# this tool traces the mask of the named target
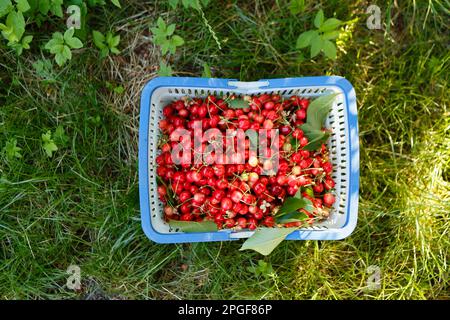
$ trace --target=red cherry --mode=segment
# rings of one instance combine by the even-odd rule
[[[184,109],[179,110],[178,114],[180,115],[178,116],[185,118],[189,116],[189,111],[187,109],[183,108]]]
[[[264,104],[264,108],[268,110],[272,110],[273,109],[275,105],[274,102],[270,101],[269,101]]]
[[[291,131],[291,128],[289,127],[290,126],[284,125],[279,128],[280,132],[284,135],[288,135]]]
[[[179,198],[180,202],[182,203],[190,199],[191,197],[191,195],[189,191],[184,191],[180,193]]]
[[[307,99],[301,99],[299,102],[299,104],[302,108],[307,109],[307,108],[309,105],[309,100]]]
[[[165,186],[161,185],[162,186],[158,186],[157,191],[160,196],[163,197],[167,195],[167,191]]]
[[[300,139],[304,136],[304,132],[299,128],[297,128],[293,131],[292,136],[296,139]]]
[[[168,118],[169,117],[173,114],[174,110],[170,105],[167,106],[163,108],[163,113],[164,117]]]
[[[335,203],[336,199],[334,195],[330,193],[326,193],[323,197],[323,202],[326,206],[330,207]]]
[[[265,120],[263,124],[263,128],[269,130],[273,128],[274,126],[273,122],[271,121],[273,120],[268,120],[270,119],[266,120]]]
[[[253,218],[249,218],[248,221],[248,228],[251,230],[255,230],[257,226],[257,220]]]
[[[234,190],[231,194],[231,196],[230,197],[233,202],[238,203],[240,202],[243,196],[242,192],[238,191],[239,190]]]
[[[306,113],[304,109],[300,109],[296,111],[296,115],[297,119],[299,119],[304,120],[306,117]]]
[[[330,174],[332,172],[333,168],[331,163],[330,162],[326,162],[322,165],[322,169],[323,168],[325,173]]]
[[[215,200],[216,199],[220,201],[225,195],[225,192],[222,190],[217,189],[213,192],[212,196]]]
[[[251,125],[249,120],[247,119],[240,119],[238,122],[238,128],[243,130],[247,130],[250,128],[250,124]]]
[[[195,193],[193,197],[193,202],[194,202],[199,205],[203,204],[205,202],[206,198],[205,194],[204,194],[200,192],[196,193]]]
[[[203,105],[199,107],[197,112],[199,117],[202,118],[204,118],[207,114],[207,109],[206,105]]]
[[[253,214],[254,218],[258,220],[261,220],[263,218],[263,214],[261,210],[258,207],[258,210],[254,213]]]
[[[277,176],[277,184],[281,186],[283,186],[288,180],[288,178],[284,175],[279,175],[281,176]]]
[[[295,152],[297,153],[292,154],[291,158],[293,162],[298,163],[303,160],[300,158],[302,158],[300,153],[299,152]]]
[[[186,180],[186,175],[182,172],[175,172],[173,176],[172,181],[175,183],[184,183]]]
[[[224,166],[220,164],[215,164],[217,165],[213,166],[214,174],[218,177],[222,177],[225,173],[225,168]]]
[[[220,189],[224,189],[228,187],[228,183],[227,181],[222,179],[223,180],[218,180],[216,183],[216,187]]]
[[[254,186],[253,188],[254,192],[258,195],[260,195],[266,191],[266,188],[264,184],[260,182],[257,182]]]
[[[268,117],[266,118],[273,121],[277,119],[278,118],[278,114],[275,112],[277,111],[271,110],[267,113],[266,117]]]
[[[173,207],[169,206],[165,206],[164,209],[164,214],[168,217],[170,217],[174,214],[174,210],[175,211]]]
[[[225,222],[225,226],[228,228],[232,228],[234,227],[236,223],[234,219],[230,218],[228,219],[226,219]]]
[[[236,220],[238,221],[236,221],[238,226],[243,229],[246,228],[247,224],[247,219],[246,219],[242,217],[241,217]]]
[[[319,182],[318,184],[317,182],[317,184],[313,186],[313,191],[316,193],[322,193],[324,189],[324,188],[323,184]]]
[[[265,122],[265,117],[263,115],[259,114],[260,115],[256,115],[254,118],[254,121],[260,124],[263,124],[264,120]]]
[[[230,198],[223,198],[221,201],[221,208],[224,210],[230,210],[232,207],[233,202],[232,201]]]
[[[303,136],[303,137],[299,139],[299,142],[301,147],[305,147],[308,143],[309,142],[307,138]]]
[[[324,185],[325,189],[329,190],[334,188],[335,184],[335,183],[331,178],[327,178],[324,183]]]
[[[243,195],[242,200],[245,204],[249,205],[255,203],[256,199],[254,195],[248,193]]]
[[[307,150],[300,150],[300,153],[303,158],[309,158],[310,156],[310,152]]]
[[[264,220],[263,224],[268,227],[273,227],[275,223],[274,218],[271,216],[267,216]]]

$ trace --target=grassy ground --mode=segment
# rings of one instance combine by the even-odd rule
[[[450,119],[448,81],[449,67],[448,1],[379,2],[384,30],[368,30],[364,11],[372,1],[309,3],[302,14],[292,16],[285,1],[252,1],[212,1],[203,12],[221,45],[220,49],[201,16],[193,10],[169,9],[165,1],[129,2],[125,9],[98,14],[94,22],[104,31],[108,24],[122,35],[122,55],[99,62],[95,49],[81,49],[65,68],[51,67],[45,75],[31,66],[45,54],[35,48],[18,59],[3,46],[0,50],[0,149],[15,138],[23,158],[9,159],[3,152],[0,161],[0,298],[111,298],[208,299],[212,298],[335,299],[449,299],[450,205]],[[148,28],[159,16],[178,25],[177,31],[187,42],[169,61],[177,75],[200,76],[205,62],[212,66],[213,76],[254,80],[265,78],[333,74],[345,76],[355,87],[358,100],[361,152],[360,206],[358,227],[348,239],[332,242],[312,241],[284,243],[266,258],[252,252],[238,252],[241,242],[171,245],[157,245],[146,239],[140,227],[138,193],[137,161],[138,99],[143,84],[156,75],[161,53],[151,42]],[[353,20],[351,37],[342,42],[336,62],[321,57],[300,59],[295,47],[296,37],[308,27],[313,16],[319,7],[343,20]],[[41,134],[62,126],[66,135],[54,138],[59,150],[49,159],[42,150]],[[81,267],[82,289],[74,292],[66,287],[66,268],[73,263]],[[378,290],[366,291],[369,265],[377,265],[381,271],[381,286]],[[252,269],[261,259],[274,269],[259,276]],[[123,94],[107,88],[106,82],[126,88]]]

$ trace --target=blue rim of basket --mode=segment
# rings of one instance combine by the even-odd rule
[[[141,219],[142,228],[147,237],[156,243],[174,243],[220,241],[237,240],[241,238],[231,237],[232,230],[225,230],[214,232],[188,233],[171,233],[163,234],[156,231],[152,225],[149,199],[148,140],[149,121],[151,106],[151,97],[154,90],[160,87],[174,87],[181,88],[191,87],[209,89],[236,89],[229,85],[229,81],[237,81],[233,79],[202,78],[184,77],[159,77],[151,80],[146,84],[141,94],[139,140],[139,184]],[[348,204],[347,218],[345,223],[341,228],[320,230],[296,230],[285,239],[290,240],[337,240],[345,238],[351,234],[356,226],[358,209],[359,183],[359,148],[358,127],[355,91],[350,82],[341,76],[320,76],[318,77],[287,78],[279,79],[263,79],[258,81],[268,83],[268,85],[260,88],[266,89],[296,87],[325,86],[336,86],[344,92],[346,102],[348,118],[347,124],[350,153],[350,167],[349,188],[347,198]]]

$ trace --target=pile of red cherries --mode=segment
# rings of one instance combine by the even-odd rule
[[[282,225],[276,223],[275,215],[287,197],[292,197],[300,191],[302,196],[310,200],[315,210],[299,209],[310,217],[306,222],[310,224],[318,220],[326,219],[335,201],[334,190],[335,183],[331,175],[333,170],[327,147],[324,143],[317,150],[311,151],[303,149],[309,142],[300,127],[305,121],[310,100],[296,96],[284,98],[277,94],[262,94],[254,97],[247,96],[243,99],[249,103],[247,108],[233,108],[229,102],[235,97],[223,97],[209,96],[205,98],[185,98],[172,102],[163,108],[164,117],[159,123],[161,134],[158,148],[160,152],[156,159],[158,182],[158,195],[164,206],[164,220],[198,221],[213,220],[219,228],[248,229],[253,230],[259,226],[270,227],[287,227],[300,226],[306,221],[290,222]],[[270,169],[270,162],[262,160],[249,151],[249,140],[245,140],[245,163],[215,164],[176,164],[172,156],[172,151],[180,142],[174,133],[178,129],[186,129],[191,135],[193,147],[195,137],[193,124],[201,120],[202,131],[217,127],[226,137],[226,130],[241,130],[278,129],[278,146],[279,153],[278,170],[271,175],[263,175],[264,169]],[[207,140],[200,143],[206,144]]]

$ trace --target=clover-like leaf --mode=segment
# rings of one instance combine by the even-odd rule
[[[319,54],[322,49],[322,45],[323,41],[321,37],[318,34],[314,36],[313,37],[311,40],[311,47],[310,52],[311,58],[313,58]]]
[[[42,141],[42,146],[45,152],[48,157],[52,157],[53,153],[54,152],[58,150],[58,148],[52,138],[52,135],[50,130],[45,133],[43,133],[41,137]]]
[[[172,74],[172,69],[170,65],[166,65],[164,62],[160,62],[158,73],[158,75],[163,76],[171,76]]]
[[[27,0],[15,0],[15,1],[17,4],[17,9],[21,12],[25,12],[29,10],[31,8]],[[1,0],[0,2],[2,2]]]
[[[322,9],[320,9],[317,13],[314,19],[314,25],[316,28],[320,28],[324,21],[324,13]]]
[[[338,19],[334,18],[329,18],[328,20],[327,18],[319,28],[319,31],[323,32],[327,32],[335,30],[338,27],[342,24],[342,21]]]
[[[20,152],[22,150],[21,148],[17,146],[17,139],[13,138],[7,141],[5,146],[4,149],[3,149],[8,160],[11,161],[16,158],[18,159],[23,157],[22,156]]]
[[[329,40],[323,40],[322,45],[322,49],[325,55],[329,58],[335,60],[337,56],[337,50],[335,45]]]
[[[296,48],[300,49],[308,46],[311,44],[311,40],[317,36],[318,36],[318,32],[315,30],[308,30],[310,31],[303,32],[298,38],[296,44]]]
[[[93,30],[92,34],[93,36],[93,41],[96,47],[100,49],[102,49],[106,47],[105,40],[105,36],[100,32],[96,30]]]

